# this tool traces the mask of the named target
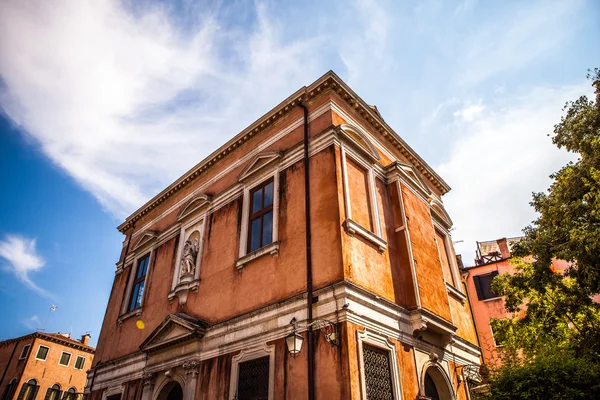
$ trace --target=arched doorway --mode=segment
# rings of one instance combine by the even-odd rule
[[[426,370],[423,379],[423,394],[428,398],[432,400],[454,400],[453,392],[449,380],[446,375],[440,367],[436,365],[431,365]]]
[[[181,385],[175,381],[171,381],[162,388],[156,400],[183,400],[183,391]]]

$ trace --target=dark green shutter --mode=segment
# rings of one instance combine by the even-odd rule
[[[53,392],[53,389],[52,388],[48,388],[44,400],[49,400]]]
[[[479,300],[483,300],[484,298],[481,288],[480,278],[479,276],[475,276],[473,277],[476,290],[477,296]]]
[[[28,384],[26,383],[24,383],[19,393],[17,400],[23,400],[24,395],[26,390],[28,386]]]
[[[32,387],[32,391],[31,394],[27,400],[35,400],[36,397],[39,389],[39,386],[37,385]]]

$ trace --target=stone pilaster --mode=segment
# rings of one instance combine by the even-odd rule
[[[183,400],[195,400],[195,395],[201,362],[197,360],[192,360],[184,363],[182,366],[185,372],[186,381],[183,390]]]
[[[146,372],[144,372],[142,376],[143,382],[143,387],[141,400],[152,400],[153,390],[154,392],[155,378],[155,374]]]

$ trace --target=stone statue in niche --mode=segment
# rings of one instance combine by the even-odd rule
[[[180,269],[180,280],[182,280],[189,277],[193,278],[195,273],[196,263],[199,250],[199,240],[196,234],[198,232],[194,232],[186,241],[183,248]]]

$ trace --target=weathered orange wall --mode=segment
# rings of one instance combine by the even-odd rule
[[[443,272],[436,243],[431,213],[428,206],[408,188],[401,184],[402,194],[408,222],[408,226],[420,297],[422,306],[448,321],[452,321],[450,313],[448,296],[443,276]]]
[[[502,261],[469,269],[469,274],[466,281],[478,334],[483,357],[486,363],[490,364],[494,364],[498,362],[498,355],[497,348],[494,342],[490,322],[493,317],[498,319],[505,318],[509,315],[504,306],[504,301],[502,298],[490,299],[483,301],[478,299],[473,278],[473,276],[480,275],[484,275],[498,270],[499,274],[513,271],[513,267],[508,260]]]

